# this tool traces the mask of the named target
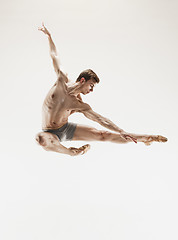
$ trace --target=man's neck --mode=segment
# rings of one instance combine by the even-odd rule
[[[68,86],[69,94],[71,94],[77,96],[81,93],[81,85],[78,83],[72,83]]]

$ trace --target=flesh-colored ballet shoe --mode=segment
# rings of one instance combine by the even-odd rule
[[[87,145],[83,145],[83,146],[78,149],[81,150],[82,150],[82,154],[86,153],[90,148],[90,144],[85,144]]]
[[[147,146],[151,145],[151,143],[155,141],[156,142],[166,142],[169,140],[167,138],[160,135],[155,135],[157,136],[150,136],[147,141],[144,141],[144,144]]]
[[[161,142],[167,142],[169,140],[167,138],[160,135],[156,136],[158,137],[158,140],[156,141]]]

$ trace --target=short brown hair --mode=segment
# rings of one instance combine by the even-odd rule
[[[79,82],[82,77],[84,77],[87,82],[89,80],[92,79],[98,83],[100,82],[100,80],[96,74],[95,72],[90,69],[88,69],[80,73],[79,77],[77,78],[76,82]]]

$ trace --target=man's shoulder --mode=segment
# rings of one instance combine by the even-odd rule
[[[82,98],[81,100],[77,97],[73,96],[71,100],[72,100],[71,103],[71,105],[72,109],[76,111],[77,112],[81,112],[86,111],[91,109],[90,105],[84,102],[83,102]]]

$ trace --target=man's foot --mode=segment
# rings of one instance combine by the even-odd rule
[[[167,142],[168,139],[165,137],[158,135],[151,135],[153,136],[148,136],[147,140],[143,141],[145,145],[150,146],[148,145],[152,145],[150,144],[155,141],[156,142]]]
[[[72,156],[81,155],[85,154],[90,148],[90,145],[88,144],[84,145],[83,146],[79,148],[73,148],[75,147],[68,148],[71,150],[71,154]]]
[[[85,144],[87,145],[83,145],[82,147],[78,148],[84,152],[81,154],[85,154],[90,148],[90,145],[89,144]]]

